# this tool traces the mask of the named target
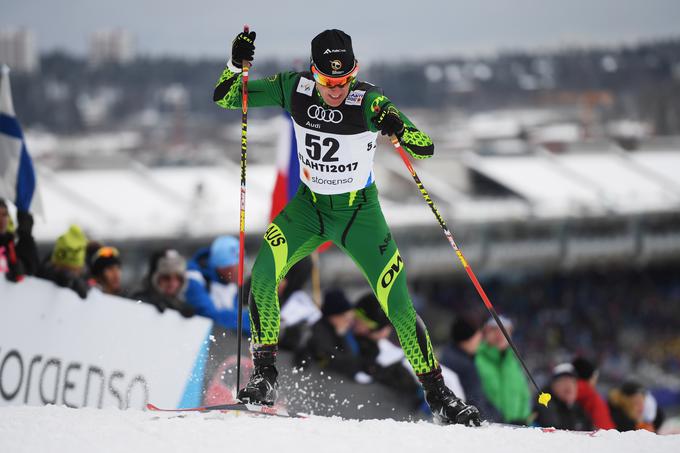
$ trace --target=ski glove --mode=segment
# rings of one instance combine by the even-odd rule
[[[380,130],[381,134],[390,136],[394,135],[400,139],[404,132],[404,124],[400,116],[397,108],[390,104],[379,112],[372,120],[378,130]]]
[[[249,33],[242,32],[238,34],[232,43],[232,50],[231,61],[234,66],[238,68],[242,68],[242,61],[245,60],[252,62],[254,55],[255,46],[254,45],[254,41],[256,37],[256,33],[253,31],[247,32]]]

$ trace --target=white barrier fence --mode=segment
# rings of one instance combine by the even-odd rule
[[[99,407],[142,408],[150,401],[162,406],[196,405],[200,403],[204,367],[211,321],[197,317],[185,319],[171,309],[160,315],[152,305],[106,295],[94,289],[84,301],[69,289],[60,288],[48,281],[30,278],[18,284],[9,282],[0,274],[0,406],[57,404],[72,407]]]

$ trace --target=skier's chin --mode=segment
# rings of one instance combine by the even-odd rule
[[[342,103],[344,100],[344,96],[341,96],[337,98],[334,98],[329,95],[327,95],[325,101],[330,107],[339,107]]]

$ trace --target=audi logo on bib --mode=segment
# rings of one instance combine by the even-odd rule
[[[307,113],[310,118],[326,122],[334,123],[335,124],[340,123],[343,119],[343,115],[341,111],[337,110],[327,110],[320,106],[316,105],[312,105],[308,108]]]

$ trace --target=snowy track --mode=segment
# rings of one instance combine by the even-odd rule
[[[357,421],[318,417],[302,420],[227,414],[189,414],[181,418],[151,412],[87,409],[52,407],[0,407],[0,452],[7,453],[107,453],[120,452],[169,453],[180,452],[203,453],[238,451],[266,451],[290,453],[311,452],[319,453],[398,452],[418,453],[433,452],[565,453],[590,451],[619,453],[632,452],[680,452],[680,436],[659,436],[645,432],[618,433],[614,431],[600,432],[592,436],[563,433],[543,433],[537,430],[494,427],[475,429],[454,426],[440,427],[426,422],[410,423],[381,420]]]

